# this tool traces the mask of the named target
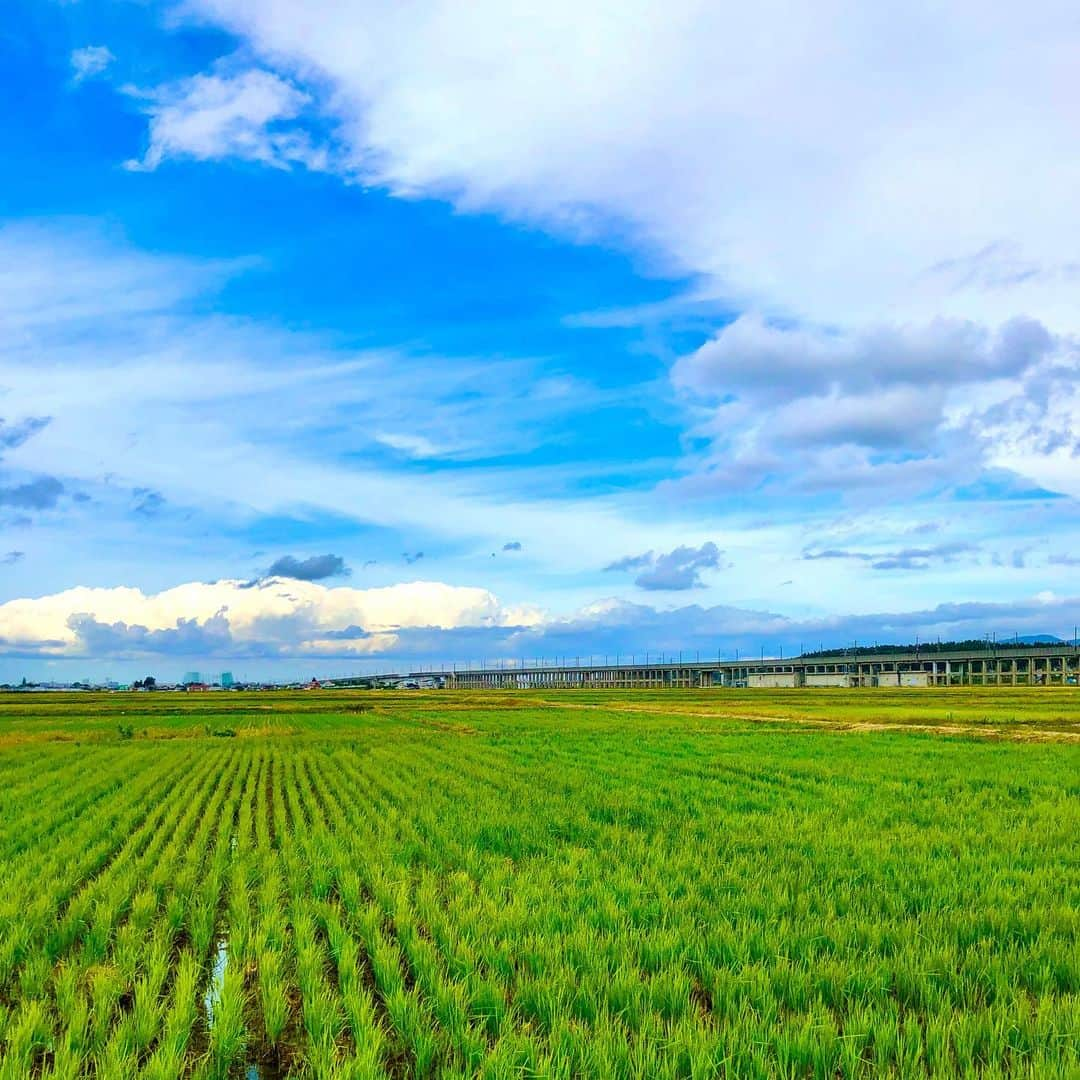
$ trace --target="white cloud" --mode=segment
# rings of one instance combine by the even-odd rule
[[[418,628],[444,630],[466,627],[534,626],[542,620],[537,609],[504,606],[488,590],[420,581],[374,589],[329,588],[317,583],[274,578],[253,584],[233,580],[210,583],[189,583],[148,596],[136,588],[76,588],[35,599],[19,599],[0,604],[0,639],[3,650],[58,655],[111,655],[148,652],[243,655],[247,651],[280,652],[289,656],[301,652],[370,653],[392,649],[400,629]]]
[[[663,650],[712,655],[764,648],[772,656],[779,646],[791,654],[798,645],[845,644],[853,639],[909,642],[916,636],[981,637],[993,630],[1003,639],[1011,632],[1066,633],[1075,619],[1079,600],[1044,591],[1005,603],[944,603],[920,610],[797,617],[762,608],[689,605],[666,610],[616,599],[595,601],[564,617],[554,617],[530,605],[507,606],[488,590],[424,580],[377,589],[329,588],[315,583],[270,579],[255,584],[238,581],[193,582],[151,594],[132,588],[76,588],[37,598],[0,603],[0,657],[98,661],[162,657],[348,660],[352,658],[396,657],[408,660],[489,657],[581,656]]]
[[[593,568],[634,546],[702,542],[704,525],[657,521],[622,499],[566,497],[565,488],[526,468],[460,468],[432,475],[407,462],[383,468],[387,432],[403,449],[439,448],[460,463],[539,446],[553,426],[588,412],[596,398],[589,385],[573,380],[574,393],[535,393],[539,364],[460,358],[449,364],[395,350],[350,352],[326,338],[203,313],[221,282],[247,265],[149,256],[85,227],[73,229],[54,224],[0,230],[0,267],[23,268],[0,276],[0,415],[18,424],[27,418],[52,417],[50,424],[5,452],[6,463],[27,473],[57,476],[71,491],[89,491],[98,501],[93,522],[85,508],[80,552],[113,514],[125,513],[133,487],[159,492],[165,501],[154,541],[172,552],[185,512],[203,511],[202,525],[236,525],[258,515],[334,516],[403,532],[403,545],[422,544],[431,555],[431,536],[491,552],[510,535],[529,537],[530,566]],[[109,541],[126,534],[121,518]]]
[[[1080,350],[1072,339],[1053,335],[1038,321],[1015,318],[993,331],[970,321],[942,320],[910,326],[881,325],[851,333],[771,324],[756,314],[738,317],[695,352],[680,359],[673,368],[673,382],[705,407],[697,432],[710,440],[710,447],[685,486],[706,490],[737,481],[754,485],[768,481],[814,491],[876,488],[885,497],[967,482],[986,465],[1012,469],[1054,490],[1074,495],[1076,483],[1064,483],[1052,466],[1054,453],[1075,454],[1080,450]]]
[[[201,74],[159,87],[147,95],[132,89],[130,94],[145,101],[143,108],[149,117],[149,146],[141,160],[128,162],[130,168],[153,170],[169,157],[188,157],[204,161],[234,157],[280,168],[301,164],[312,170],[327,169],[327,151],[314,145],[309,136],[291,124],[310,103],[310,97],[285,79],[264,70],[251,69],[233,73]]]
[[[399,193],[433,195],[578,232],[629,230],[669,264],[713,278],[713,288],[743,304],[773,307],[823,321],[944,314],[984,319],[1025,312],[1061,327],[1075,327],[1076,256],[1071,241],[1080,222],[1074,191],[1080,168],[1080,147],[1073,135],[1080,87],[1074,7],[1058,0],[1022,5],[965,1],[945,6],[872,7],[850,0],[800,6],[776,0],[750,5],[605,0],[587,5],[558,0],[523,5],[481,0],[466,7],[440,0],[401,5],[385,0],[352,0],[314,8],[275,0],[186,0],[186,12],[236,31],[269,64],[325,85],[325,108],[340,124],[352,168]]]
[[[376,441],[411,458],[420,459],[436,458],[444,455],[447,451],[425,436],[406,433],[380,432],[375,435]]]
[[[103,73],[113,62],[115,58],[111,51],[105,46],[87,46],[72,51],[70,58],[74,81],[78,83]]]
[[[803,463],[788,456],[792,443],[819,443],[801,483],[814,492],[876,489],[897,498],[939,487],[950,474],[991,464],[1017,470],[1057,491],[1076,492],[1072,457],[1078,411],[1071,363],[1054,376],[1039,358],[1080,330],[1074,299],[1080,268],[1072,239],[1080,229],[1080,144],[1073,135],[1080,96],[1079,33],[1072,5],[1056,0],[892,7],[837,0],[814,6],[771,0],[749,6],[696,0],[522,4],[352,0],[311,8],[273,0],[185,0],[186,15],[232,30],[267,69],[306,88],[337,143],[327,167],[406,196],[432,196],[579,237],[616,237],[666,269],[693,276],[687,312],[748,312],[675,370],[678,384],[706,396],[733,385],[736,398],[696,431],[713,441],[705,469],[722,485],[759,482],[780,470],[797,476]],[[671,316],[668,302],[647,311],[593,314],[600,324]],[[1040,371],[1054,388],[1034,410],[1023,407]],[[718,490],[699,470],[680,490]],[[184,112],[200,125],[198,101]]]
[[[355,539],[305,543],[305,551],[337,550],[354,566],[378,559],[363,581],[391,582],[402,551],[425,550],[428,573],[454,584],[487,583],[510,603],[541,596],[551,605],[570,611],[612,584],[598,569],[627,552],[668,551],[715,541],[736,572],[706,576],[703,597],[757,610],[773,602],[777,583],[795,577],[784,603],[801,612],[832,611],[870,569],[822,564],[810,576],[800,572],[799,555],[806,543],[905,546],[895,542],[917,512],[894,494],[978,474],[978,456],[964,472],[955,456],[882,466],[864,449],[819,445],[804,485],[832,491],[858,486],[881,493],[882,512],[861,520],[863,533],[824,534],[833,512],[789,504],[701,505],[632,490],[567,492],[592,465],[575,463],[555,469],[483,465],[483,456],[538,445],[556,425],[581,422],[598,400],[589,385],[575,382],[573,393],[533,394],[540,369],[522,361],[433,363],[430,355],[391,350],[351,353],[330,339],[206,313],[220,284],[249,265],[147,255],[84,226],[54,223],[0,230],[0,267],[23,268],[0,278],[0,415],[6,418],[2,487],[18,487],[43,476],[56,477],[66,493],[58,506],[20,524],[9,545],[27,551],[20,588],[59,593],[74,582],[133,582],[152,592],[176,580],[255,573],[281,551],[254,557],[245,530],[283,516],[316,529],[331,519]],[[992,581],[998,595],[1039,586],[1043,572],[1036,560],[1026,569],[991,570],[967,563],[873,584],[873,603],[900,606],[976,594]],[[1052,533],[1068,551],[1076,521],[1040,508],[999,506],[956,514],[936,540],[978,543],[1007,532],[1014,547]],[[455,457],[455,467],[433,471],[406,460],[388,468],[377,435],[402,432],[422,437]],[[159,492],[165,502],[153,519],[131,514],[132,488]],[[521,538],[528,553],[521,559],[490,559],[509,536]],[[732,482],[741,493],[759,465],[750,448],[735,461],[749,480]],[[706,461],[704,481],[709,490],[725,492],[712,471],[723,463]],[[790,447],[773,462],[781,474],[799,464]],[[1021,433],[1021,421],[1006,411],[994,422]],[[810,381],[801,397],[822,397],[821,381]],[[182,645],[175,634],[152,641],[159,648]],[[1050,409],[1063,409],[1067,398],[1050,390]],[[708,395],[702,399],[712,424],[716,408]],[[961,398],[983,384],[968,382]],[[977,403],[984,413],[998,400]]]

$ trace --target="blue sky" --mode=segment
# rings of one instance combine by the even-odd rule
[[[0,678],[228,668],[285,676],[434,662],[669,649],[723,654],[865,640],[1046,632],[1069,636],[1080,615],[1080,407],[1075,305],[1078,270],[1075,22],[1066,6],[953,5],[948,12],[865,12],[861,6],[598,5],[284,4],[269,0],[15,2],[1,34],[5,168],[0,185]]]

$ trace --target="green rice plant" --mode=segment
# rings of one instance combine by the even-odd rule
[[[5,1054],[0,1065],[0,1080],[20,1080],[33,1074],[33,1064],[49,1046],[51,1030],[45,1004],[38,1000],[28,1000],[10,1020],[7,1026]]]
[[[185,952],[177,964],[171,992],[171,999],[164,1018],[160,1039],[142,1073],[149,1080],[173,1080],[183,1074],[194,1028],[198,1017],[198,997],[201,978],[201,966],[192,952]]]
[[[385,695],[374,714],[346,715],[331,695],[145,701],[121,719],[148,737],[118,743],[114,698],[42,704],[43,717],[6,721],[32,741],[0,748],[0,1068],[10,1075],[208,1077],[264,1060],[295,1076],[904,1076],[1072,1076],[1080,1067],[1080,1007],[1077,747],[1068,742],[959,738],[917,729],[937,712],[981,731],[1004,722],[985,694],[791,695],[586,692],[549,703],[543,695]],[[1009,723],[1073,729],[1077,698],[1057,691],[1008,698]],[[35,728],[101,736],[80,747],[36,740]],[[203,1007],[218,939],[228,958],[207,1017]],[[197,737],[204,722],[243,735],[226,743]],[[895,722],[899,730],[841,731],[838,722]]]
[[[244,1022],[245,1000],[243,973],[231,967],[224,972],[219,986],[215,988],[214,999],[210,1008],[212,1016],[209,1041],[210,1045],[208,1067],[205,1075],[212,1080],[224,1080],[233,1064],[239,1060],[247,1043],[247,1035]]]
[[[280,953],[268,948],[260,953],[258,969],[260,1003],[267,1039],[271,1046],[277,1046],[285,1030],[289,1017],[289,1005],[286,993],[286,985],[283,970],[283,962]]]

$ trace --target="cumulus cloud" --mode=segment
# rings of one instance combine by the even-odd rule
[[[701,570],[719,568],[722,553],[711,540],[696,548],[682,545],[667,553],[646,552],[640,555],[624,557],[606,566],[605,571],[641,570],[635,579],[635,584],[642,589],[664,591],[678,591],[702,587]]]
[[[195,618],[178,617],[173,626],[154,629],[138,624],[131,625],[119,620],[112,623],[101,622],[89,613],[74,613],[66,621],[66,626],[75,636],[77,649],[93,656],[116,656],[158,653],[173,655],[192,655],[205,656],[227,652],[232,643],[228,621],[223,610],[200,622]]]
[[[233,157],[286,169],[297,163],[314,170],[327,168],[327,151],[314,146],[309,136],[292,123],[310,103],[310,97],[287,80],[265,70],[251,69],[232,73],[220,72],[201,74],[162,86],[148,93],[130,90],[149,118],[149,146],[141,159],[127,163],[132,169],[155,170],[168,158],[191,158],[208,162]]]
[[[1040,322],[1022,317],[1005,322],[994,332],[967,320],[936,319],[924,324],[872,326],[854,333],[777,325],[751,312],[732,321],[700,348],[677,363],[673,376],[677,385],[703,395],[719,396],[731,393],[765,402],[824,396],[841,389],[845,394],[858,394],[895,386],[910,388],[948,386],[1019,376],[1054,349],[1057,340]]]
[[[105,46],[88,46],[71,51],[70,61],[73,73],[73,80],[78,83],[103,73],[112,63],[115,58],[111,51]]]
[[[918,494],[992,467],[1021,465],[1009,448],[1040,443],[1042,451],[1076,452],[1080,439],[1074,420],[1080,401],[1075,389],[1080,363],[1076,345],[1031,319],[1011,319],[993,331],[968,321],[939,319],[923,325],[873,327],[854,333],[778,325],[751,313],[734,320],[695,352],[680,359],[673,369],[674,384],[707,409],[697,431],[710,445],[681,485],[685,490],[712,492],[732,486],[784,488],[810,492]]]
[[[359,655],[386,652],[410,628],[431,633],[465,627],[528,627],[542,618],[535,608],[504,605],[488,590],[425,582],[362,590],[345,587],[331,588],[307,580],[267,578],[252,586],[236,580],[186,584],[151,595],[132,588],[93,589],[82,587],[38,598],[15,599],[0,605],[0,641],[4,652],[48,656],[101,656],[170,653],[246,656]]]
[[[388,657],[404,659],[580,657],[665,651],[701,656],[783,650],[872,640],[906,642],[921,637],[963,638],[1070,631],[1080,609],[1080,599],[1046,594],[1007,603],[947,603],[919,610],[792,618],[779,612],[741,607],[688,605],[668,610],[614,598],[591,604],[568,616],[549,616],[534,608],[505,605],[487,590],[421,582],[378,589],[331,588],[310,582],[266,580],[249,589],[237,581],[186,584],[151,595],[132,588],[80,589],[0,604],[0,655],[48,658],[134,658],[142,655],[336,659]]]
[[[351,572],[341,555],[325,554],[301,559],[288,555],[278,558],[266,571],[266,577],[283,577],[306,581],[317,581],[337,576],[348,576]]]

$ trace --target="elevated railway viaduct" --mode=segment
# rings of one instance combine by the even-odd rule
[[[351,682],[485,689],[719,688],[723,687],[776,688],[816,687],[1031,686],[1080,684],[1080,650],[1068,643],[1041,647],[991,647],[978,651],[932,652],[918,650],[859,653],[855,650],[786,659],[602,664],[571,663],[529,666],[510,662],[490,667],[431,670],[359,678]]]

